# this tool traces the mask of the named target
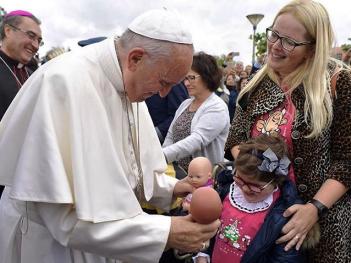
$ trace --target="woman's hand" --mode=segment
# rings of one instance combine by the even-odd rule
[[[187,194],[192,193],[195,189],[191,184],[187,177],[185,177],[177,182],[174,188],[173,192],[173,196],[176,197],[185,197]]]
[[[279,244],[287,242],[287,243],[284,249],[287,251],[293,247],[299,250],[306,236],[309,231],[318,220],[318,212],[316,207],[312,204],[308,203],[304,205],[299,205],[297,204],[290,207],[284,212],[283,216],[288,217],[292,216],[286,225],[282,229],[283,236],[280,237],[275,243]]]

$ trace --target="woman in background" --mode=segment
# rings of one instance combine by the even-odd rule
[[[208,158],[213,164],[224,160],[224,146],[229,130],[229,115],[227,105],[214,92],[220,84],[222,73],[218,66],[214,57],[203,52],[194,55],[191,69],[185,78],[184,82],[191,98],[184,101],[179,107],[171,124],[167,135],[163,145],[163,151],[168,163],[177,162],[186,171],[190,162],[194,157],[203,156]]]

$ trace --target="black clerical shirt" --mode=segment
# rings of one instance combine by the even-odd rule
[[[19,90],[28,77],[30,72],[26,68],[26,67],[22,65],[17,61],[14,60],[8,56],[0,49],[0,56],[5,61],[0,60],[0,120],[1,120],[7,109],[16,95]],[[16,78],[14,75],[17,75],[17,80]]]

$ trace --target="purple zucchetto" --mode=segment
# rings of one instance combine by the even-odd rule
[[[14,16],[19,16],[32,17],[33,15],[33,14],[27,11],[21,10],[16,10],[12,11],[5,15],[5,19],[6,18]]]

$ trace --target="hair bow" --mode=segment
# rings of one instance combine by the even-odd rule
[[[279,160],[275,153],[269,148],[262,154],[263,159],[262,163],[258,167],[259,170],[263,172],[273,172],[277,175],[287,175],[290,162],[290,161],[287,156],[285,156]]]

